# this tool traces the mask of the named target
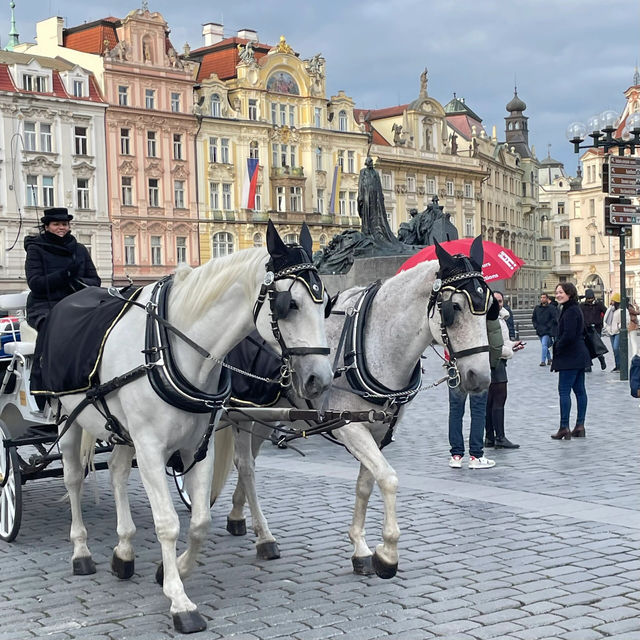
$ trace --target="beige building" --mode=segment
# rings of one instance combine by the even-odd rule
[[[358,172],[364,163],[368,138],[354,118],[354,102],[342,92],[328,100],[325,91],[325,60],[319,55],[302,60],[282,36],[276,46],[259,43],[257,32],[247,29],[225,39],[222,25],[210,23],[203,27],[204,46],[189,52],[189,60],[199,63],[197,92],[199,201],[202,259],[265,243],[266,220],[272,219],[285,239],[296,241],[302,221],[309,223],[316,250],[322,247],[336,234],[360,223],[356,206]]]

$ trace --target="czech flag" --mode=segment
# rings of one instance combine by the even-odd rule
[[[247,173],[244,180],[242,198],[243,205],[248,209],[253,210],[255,207],[255,198],[257,181],[259,170],[258,158],[247,158]]]

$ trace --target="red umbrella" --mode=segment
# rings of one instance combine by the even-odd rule
[[[525,262],[510,250],[494,242],[483,240],[484,259],[482,270],[485,280],[489,282],[494,280],[509,279]],[[404,271],[424,261],[436,260],[435,245],[431,245],[424,248],[409,258],[400,268],[397,273]],[[441,247],[445,249],[452,255],[460,253],[469,256],[470,248],[474,238],[465,238],[440,243]]]

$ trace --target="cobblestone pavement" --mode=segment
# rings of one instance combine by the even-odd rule
[[[557,376],[539,365],[539,344],[532,342],[509,364],[508,436],[522,445],[519,450],[486,452],[498,462],[494,469],[478,471],[448,468],[446,388],[423,392],[408,410],[395,441],[385,452],[399,474],[398,515],[401,530],[399,575],[390,580],[352,575],[347,530],[350,522],[357,465],[344,450],[317,438],[301,443],[307,458],[266,445],[257,465],[263,507],[283,551],[280,561],[258,561],[255,556],[252,535],[236,539],[224,531],[231,487],[213,509],[213,529],[199,568],[186,582],[187,591],[209,622],[206,638],[319,640],[336,637],[363,640],[376,638],[473,640],[489,638],[591,640],[607,638],[640,639],[640,514],[638,456],[639,405],[613,373],[596,370],[588,376],[589,404],[586,439],[557,442],[548,437],[558,428]],[[68,508],[61,479],[34,481],[24,486],[24,514],[21,532],[13,544],[0,543],[0,640],[30,639],[159,640],[175,637],[166,600],[153,578],[159,555],[150,512],[136,472],[132,477],[132,506],[138,527],[136,573],[130,581],[120,583],[108,569],[115,538],[115,515],[106,472],[101,472],[84,496],[86,521],[98,572],[90,577],[71,576]],[[381,500],[374,491],[368,519],[368,540],[372,547],[380,541]],[[429,381],[441,375],[433,353],[426,359]],[[180,505],[183,528],[187,523],[187,511]],[[102,499],[95,505],[94,486]]]

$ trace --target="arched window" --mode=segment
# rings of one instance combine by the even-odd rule
[[[260,233],[255,233],[253,236],[253,245],[255,248],[259,248],[263,246],[264,243],[262,234]]]
[[[228,255],[234,252],[234,243],[233,236],[227,232],[219,232],[214,234],[213,239],[213,257],[219,257]]]
[[[321,249],[325,248],[327,244],[327,237],[325,234],[321,234],[320,238],[319,239],[319,245]]]
[[[519,122],[516,121],[514,125],[515,129],[518,130],[519,128]]]
[[[249,152],[249,156],[250,158],[259,159],[259,148],[258,143],[257,141],[253,141],[251,142],[250,143]]]
[[[285,244],[298,244],[298,235],[295,233],[289,233],[284,236],[284,240]]]
[[[347,131],[347,116],[346,111],[342,110],[341,112],[340,110],[338,117],[339,131]]]
[[[220,95],[216,93],[211,95],[211,107],[210,111],[212,117],[221,117],[221,102]]]

